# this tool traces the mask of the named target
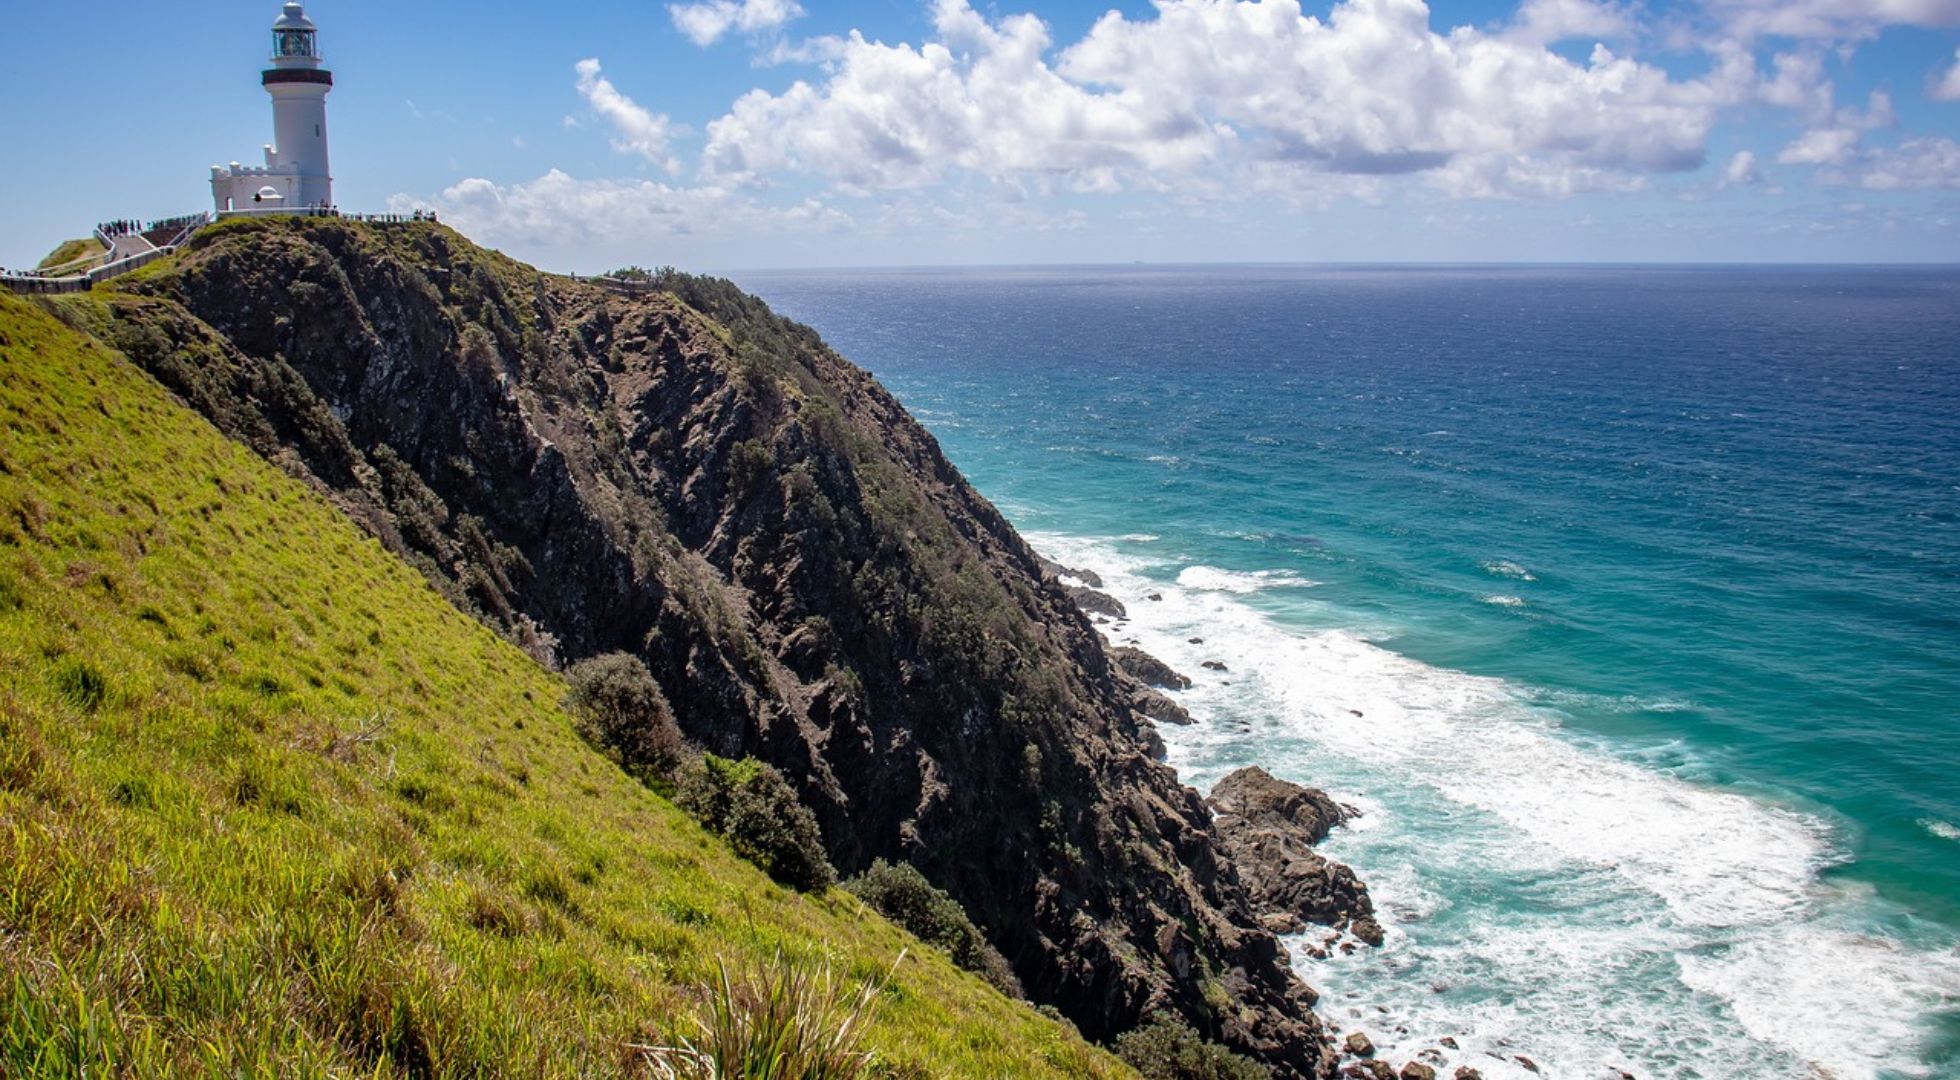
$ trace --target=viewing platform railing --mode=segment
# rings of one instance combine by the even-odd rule
[[[603,289],[625,295],[645,295],[658,291],[658,285],[651,280],[621,278],[609,276],[586,277],[576,274],[569,275],[572,280],[596,285]]]
[[[173,252],[214,219],[210,212],[153,221],[142,233],[147,237],[163,235],[169,241],[137,255],[79,270],[101,256],[93,256],[44,270],[0,272],[0,288],[22,295],[66,294],[86,291],[94,285],[147,266]],[[215,221],[242,217],[268,217],[275,216],[330,217],[372,224],[409,224],[438,222],[434,211],[414,211],[407,214],[346,214],[333,206],[296,209],[259,209],[224,211],[215,215]],[[116,237],[136,233],[133,223],[120,223],[112,230],[97,225],[93,236],[112,251]]]

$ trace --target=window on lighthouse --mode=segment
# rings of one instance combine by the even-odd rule
[[[295,57],[312,58],[316,57],[315,35],[311,30],[280,30],[275,32],[275,56],[280,57]]]

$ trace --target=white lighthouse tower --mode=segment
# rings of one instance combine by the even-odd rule
[[[333,205],[326,125],[326,98],[334,82],[319,55],[316,26],[304,13],[302,3],[288,2],[273,27],[273,56],[261,80],[273,103],[275,143],[264,148],[265,166],[244,166],[237,162],[212,168],[212,185],[216,209],[220,215],[233,212],[304,212]]]

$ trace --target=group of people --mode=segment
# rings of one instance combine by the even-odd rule
[[[96,227],[103,236],[114,237],[136,233],[144,231],[141,220],[118,220],[101,224]]]
[[[438,222],[436,211],[418,209],[407,215],[397,213],[381,214],[367,214],[345,215],[349,220],[361,222],[391,224],[418,222]]]
[[[209,214],[192,214],[151,222],[150,231],[164,232],[175,234],[208,220]]]

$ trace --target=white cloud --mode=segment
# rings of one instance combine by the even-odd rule
[[[1822,183],[1835,186],[1854,186],[1876,191],[1895,191],[1960,188],[1960,143],[1946,136],[1907,138],[1890,147],[1869,147],[1863,144],[1864,132],[1848,127],[1812,130],[1780,152],[1778,163],[1818,166],[1817,179]]]
[[[1724,169],[1720,187],[1744,186],[1752,186],[1760,183],[1762,179],[1755,154],[1747,149],[1734,154]]]
[[[796,0],[705,0],[705,2],[669,5],[668,10],[676,28],[698,46],[709,46],[733,29],[752,34],[779,27],[805,14]]]
[[[1616,41],[1630,38],[1634,32],[1633,20],[1625,9],[1591,0],[1524,0],[1504,35],[1508,40],[1541,45],[1576,39],[1594,41]]]
[[[1785,147],[1778,155],[1777,163],[1788,165],[1844,165],[1850,161],[1861,140],[1860,132],[1847,128],[1824,128],[1809,131]]]
[[[670,154],[668,144],[673,134],[673,127],[667,116],[650,112],[619,91],[603,74],[600,62],[593,57],[576,63],[577,88],[596,112],[607,121],[615,133],[612,146],[621,153],[634,153],[671,172],[678,169],[678,163]],[[577,126],[568,116],[568,126]]]
[[[1797,111],[1814,123],[1829,118],[1835,106],[1835,87],[1833,81],[1825,76],[1823,51],[1813,46],[1798,51],[1778,54],[1772,58],[1775,75],[1762,81],[1758,96],[1766,103]]]
[[[717,186],[679,187],[648,180],[582,180],[554,168],[536,180],[504,186],[483,178],[467,178],[427,200],[402,194],[390,198],[390,210],[436,209],[445,221],[483,242],[537,248],[572,249],[653,245],[659,240],[703,231],[760,232],[774,230],[833,231],[851,226],[850,217],[811,198],[783,206],[763,206],[738,192]]]
[[[833,76],[820,88],[800,81],[779,96],[756,90],[739,99],[728,114],[710,124],[704,160],[710,174],[748,181],[781,169],[799,169],[827,176],[850,191],[929,185],[956,167],[994,178],[1039,173],[1077,190],[1110,190],[1120,186],[1117,174],[1126,170],[1187,170],[1208,158],[1219,136],[1185,105],[1144,101],[1136,95],[1094,93],[1061,77],[1043,59],[1050,42],[1044,24],[1024,14],[990,24],[959,0],[939,0],[934,17],[940,39],[917,48],[869,42],[856,34],[840,43]]]
[[[1706,8],[1730,32],[1744,38],[1767,36],[1831,39],[1872,37],[1885,26],[1904,25],[1927,27],[1960,26],[1960,0],[1707,0]]]
[[[1938,101],[1960,101],[1960,49],[1956,49],[1954,65],[1947,69],[1943,75],[1939,76],[1930,89],[1929,96]]]
[[[851,192],[922,186],[962,169],[996,180],[1034,178],[1038,184],[1084,191],[1178,188],[1254,169],[1366,177],[1426,172],[1447,190],[1463,193],[1552,195],[1633,185],[1642,173],[1696,168],[1718,109],[1736,96],[1725,68],[1702,81],[1674,81],[1663,71],[1599,48],[1582,64],[1545,49],[1547,39],[1622,28],[1615,9],[1571,0],[1545,0],[1528,6],[1506,31],[1493,35],[1464,27],[1439,35],[1420,0],[1343,0],[1325,21],[1303,14],[1297,0],[1158,0],[1154,17],[1136,22],[1113,11],[1051,61],[1049,29],[1031,14],[989,20],[961,0],[935,0],[934,38],[917,47],[850,38],[838,42],[821,82],[799,82],[779,94],[753,90],[708,127],[705,174],[728,182],[759,182],[784,169],[818,174]]]
[[[1960,188],[1960,144],[1947,137],[1909,138],[1893,148],[1868,151],[1847,179],[1868,190],[1881,191]]]

